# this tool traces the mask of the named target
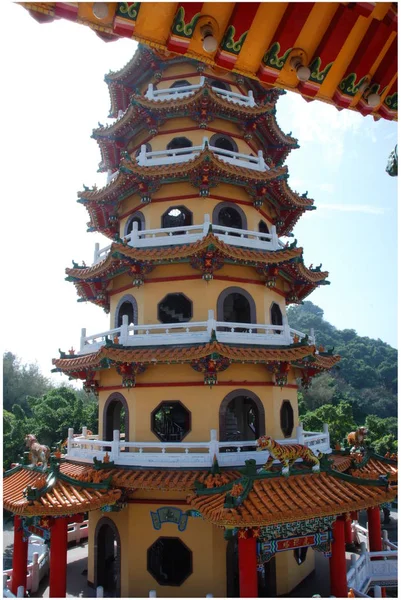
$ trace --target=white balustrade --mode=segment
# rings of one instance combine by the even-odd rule
[[[162,165],[172,165],[180,163],[184,163],[195,158],[208,146],[209,150],[216,154],[225,162],[242,167],[263,172],[270,169],[266,164],[263,157],[263,153],[260,149],[257,156],[226,150],[209,144],[207,137],[204,137],[202,145],[182,148],[177,148],[169,150],[152,151],[146,152],[146,145],[143,144],[137,157],[138,165],[144,167]]]
[[[290,328],[288,324],[281,325],[238,323],[215,321],[213,310],[208,310],[208,321],[196,322],[191,321],[165,324],[128,325],[128,316],[123,317],[123,324],[119,327],[87,337],[85,328],[81,329],[80,351],[76,354],[81,355],[97,352],[106,342],[106,338],[125,346],[173,345],[178,344],[208,342],[213,331],[215,331],[217,340],[222,342],[233,343],[264,345],[289,345],[293,343],[295,334],[301,339],[306,337],[305,333],[297,332]]]
[[[208,234],[210,228],[215,236],[227,244],[234,246],[259,250],[274,251],[284,248],[285,244],[278,238],[275,225],[271,225],[270,229],[271,233],[267,233],[224,226],[211,223],[209,214],[205,214],[203,223],[196,225],[152,229],[138,230],[138,223],[134,221],[132,231],[124,237],[129,246],[136,248],[160,247],[193,243],[197,242]],[[111,248],[111,244],[101,249],[99,243],[95,243],[94,265],[106,258]]]
[[[150,100],[162,101],[185,98],[192,96],[205,84],[205,77],[201,76],[199,83],[190,85],[171,88],[159,89],[154,89],[153,84],[149,84],[145,97]],[[252,90],[248,91],[248,95],[245,95],[227,90],[218,87],[212,86],[212,90],[216,93],[222,96],[229,101],[236,104],[246,106],[253,107],[256,105]]]
[[[256,440],[250,440],[219,442],[217,438],[217,431],[213,428],[210,433],[210,440],[205,442],[162,442],[158,441],[146,442],[121,440],[119,430],[113,431],[113,440],[90,440],[81,436],[74,437],[66,457],[72,460],[89,463],[93,463],[93,458],[103,460],[107,451],[109,459],[120,465],[140,467],[163,467],[210,468],[213,463],[214,456],[216,456],[220,466],[243,466],[248,459],[255,459],[260,467],[267,461],[270,453],[266,450],[260,451],[256,450]],[[310,443],[310,437],[306,431],[304,444],[308,446],[315,452],[331,453],[329,434],[320,434],[322,440],[316,445]],[[283,445],[300,443],[300,437],[297,430],[297,438],[278,440]]]
[[[347,582],[348,588],[351,588],[361,593],[366,593],[374,583],[378,582],[382,585],[387,584],[392,586],[396,585],[398,573],[398,551],[394,550],[377,552],[367,552],[365,544],[363,544],[362,551],[358,558],[354,555],[351,556],[351,566],[347,574]]]

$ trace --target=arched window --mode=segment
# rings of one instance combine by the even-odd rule
[[[123,395],[117,392],[111,394],[104,405],[103,414],[103,440],[108,441],[113,440],[113,430],[119,430],[121,434],[125,434],[125,441],[129,441],[129,414],[128,405]]]
[[[135,157],[138,157],[141,151],[141,146],[144,145],[146,146],[146,152],[150,152],[152,151],[152,147],[150,143],[145,143],[147,144],[142,144],[135,152]]]
[[[231,91],[231,89],[230,85],[225,82],[221,80],[215,79],[211,79],[213,80],[209,80],[210,85],[217,88],[228,91]]]
[[[240,389],[229,393],[222,402],[219,411],[219,425],[220,429],[219,436],[220,441],[239,441],[254,440],[265,434],[265,413],[263,405],[259,398],[252,391]],[[255,450],[254,446],[250,446],[249,450]]]
[[[130,217],[129,218],[126,222],[124,230],[124,235],[127,235],[131,233],[133,229],[133,226],[135,222],[138,224],[138,231],[144,230],[145,228],[145,219],[143,214],[139,212],[136,212]]]
[[[283,324],[283,318],[281,310],[278,304],[276,303],[272,303],[270,310],[271,316],[271,321],[272,325],[277,325],[282,326]],[[278,329],[273,332],[277,334],[278,334],[282,333],[281,329]]]
[[[193,143],[188,138],[184,137],[174,137],[167,145],[167,149],[169,150],[178,149],[189,148],[193,146]]]
[[[281,407],[280,412],[280,423],[281,429],[285,437],[291,437],[293,431],[294,425],[294,412],[290,400],[284,400]]]
[[[121,544],[118,529],[115,523],[107,517],[103,517],[98,522],[96,526],[94,540],[95,572],[95,587],[99,586],[103,587],[105,597],[120,597],[121,593]]]
[[[123,320],[124,315],[128,316],[128,325],[132,324],[137,325],[138,323],[138,311],[136,299],[132,295],[128,294],[120,299],[116,308],[115,317],[115,328],[121,327]]]
[[[262,219],[259,223],[258,228],[260,233],[264,233],[268,234],[270,233],[267,225]]]
[[[179,81],[175,81],[170,87],[170,89],[184,87],[192,85],[186,80],[177,80]]]
[[[222,134],[214,134],[210,139],[210,145],[221,149],[234,152],[238,152],[238,147],[236,143],[230,136]]]
[[[180,227],[192,225],[192,212],[188,210],[185,206],[180,206],[176,207],[171,207],[163,214],[161,222],[162,228]],[[182,232],[176,232],[173,234],[182,235]]]
[[[218,298],[217,303],[217,320],[220,321],[238,323],[256,323],[256,308],[255,303],[251,295],[244,289],[237,287],[231,287],[223,291]]]
[[[215,207],[213,211],[212,222],[217,225],[234,228],[247,230],[247,222],[245,214],[242,209],[238,206],[227,203],[220,203]],[[240,235],[238,234],[230,234],[233,235]]]

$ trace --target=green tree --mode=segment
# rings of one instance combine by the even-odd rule
[[[15,404],[11,412],[4,410],[3,413],[3,468],[9,469],[12,462],[18,462],[18,457],[21,456],[26,449],[24,439],[27,432],[27,418],[23,409],[17,404]]]
[[[49,380],[41,374],[36,364],[22,364],[19,358],[14,354],[10,352],[6,352],[3,356],[3,408],[10,412],[15,404],[19,404],[24,410],[28,409],[27,399],[28,395],[35,396],[40,396],[54,387]]]
[[[307,412],[302,418],[304,429],[308,431],[322,431],[323,424],[327,423],[329,427],[331,445],[333,446],[338,443],[341,444],[349,432],[355,429],[355,424],[352,409],[352,405],[346,402],[342,401],[337,405],[327,405],[321,406],[314,411]]]

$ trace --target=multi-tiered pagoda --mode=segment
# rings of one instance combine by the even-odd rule
[[[83,382],[99,399],[99,434],[68,432],[67,454],[53,456],[49,468],[18,465],[4,477],[5,507],[16,515],[15,588],[23,583],[25,533],[35,527],[47,532],[51,545],[51,595],[65,596],[66,524],[89,511],[88,583],[103,587],[105,595],[144,597],[155,589],[158,596],[179,597],[246,597],[287,595],[314,569],[315,550],[330,556],[332,594],[346,596],[345,542],[349,540],[350,521],[362,509],[369,509],[371,549],[381,544],[379,505],[394,498],[395,462],[365,454],[361,463],[348,452],[332,451],[327,429],[320,433],[304,432],[298,416],[297,396],[298,382],[307,387],[314,376],[334,366],[340,358],[316,346],[313,332],[297,332],[289,326],[285,307],[302,301],[318,286],[328,283],[325,270],[307,267],[291,230],[305,211],[314,209],[312,200],[289,189],[285,160],[298,141],[280,130],[275,118],[279,89],[266,90],[258,83],[183,57],[162,56],[141,47],[123,70],[106,76],[111,98],[111,125],[93,130],[101,152],[100,170],[108,173],[107,186],[80,191],[79,200],[89,212],[89,231],[98,231],[110,239],[106,248],[96,246],[93,266],[77,265],[67,270],[67,279],[75,284],[80,301],[91,301],[110,315],[109,331],[98,333],[82,331],[80,348],[53,360],[55,369]],[[269,455],[262,436],[275,439],[283,462],[276,460],[271,469],[262,469]],[[310,464],[310,451],[321,460]]]

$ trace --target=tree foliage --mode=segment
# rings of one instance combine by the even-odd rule
[[[97,432],[98,410],[97,400],[93,395],[89,396],[81,390],[76,390],[70,387],[55,387],[44,377],[40,373],[36,365],[22,365],[19,359],[9,351],[3,356],[5,366],[4,373],[7,384],[4,395],[3,430],[3,467],[9,469],[11,462],[17,462],[19,457],[27,450],[25,446],[25,435],[29,433],[35,434],[39,442],[54,448],[58,442],[66,440],[68,433],[68,428],[73,427],[75,432],[81,431],[83,426],[87,426],[92,431]]]

